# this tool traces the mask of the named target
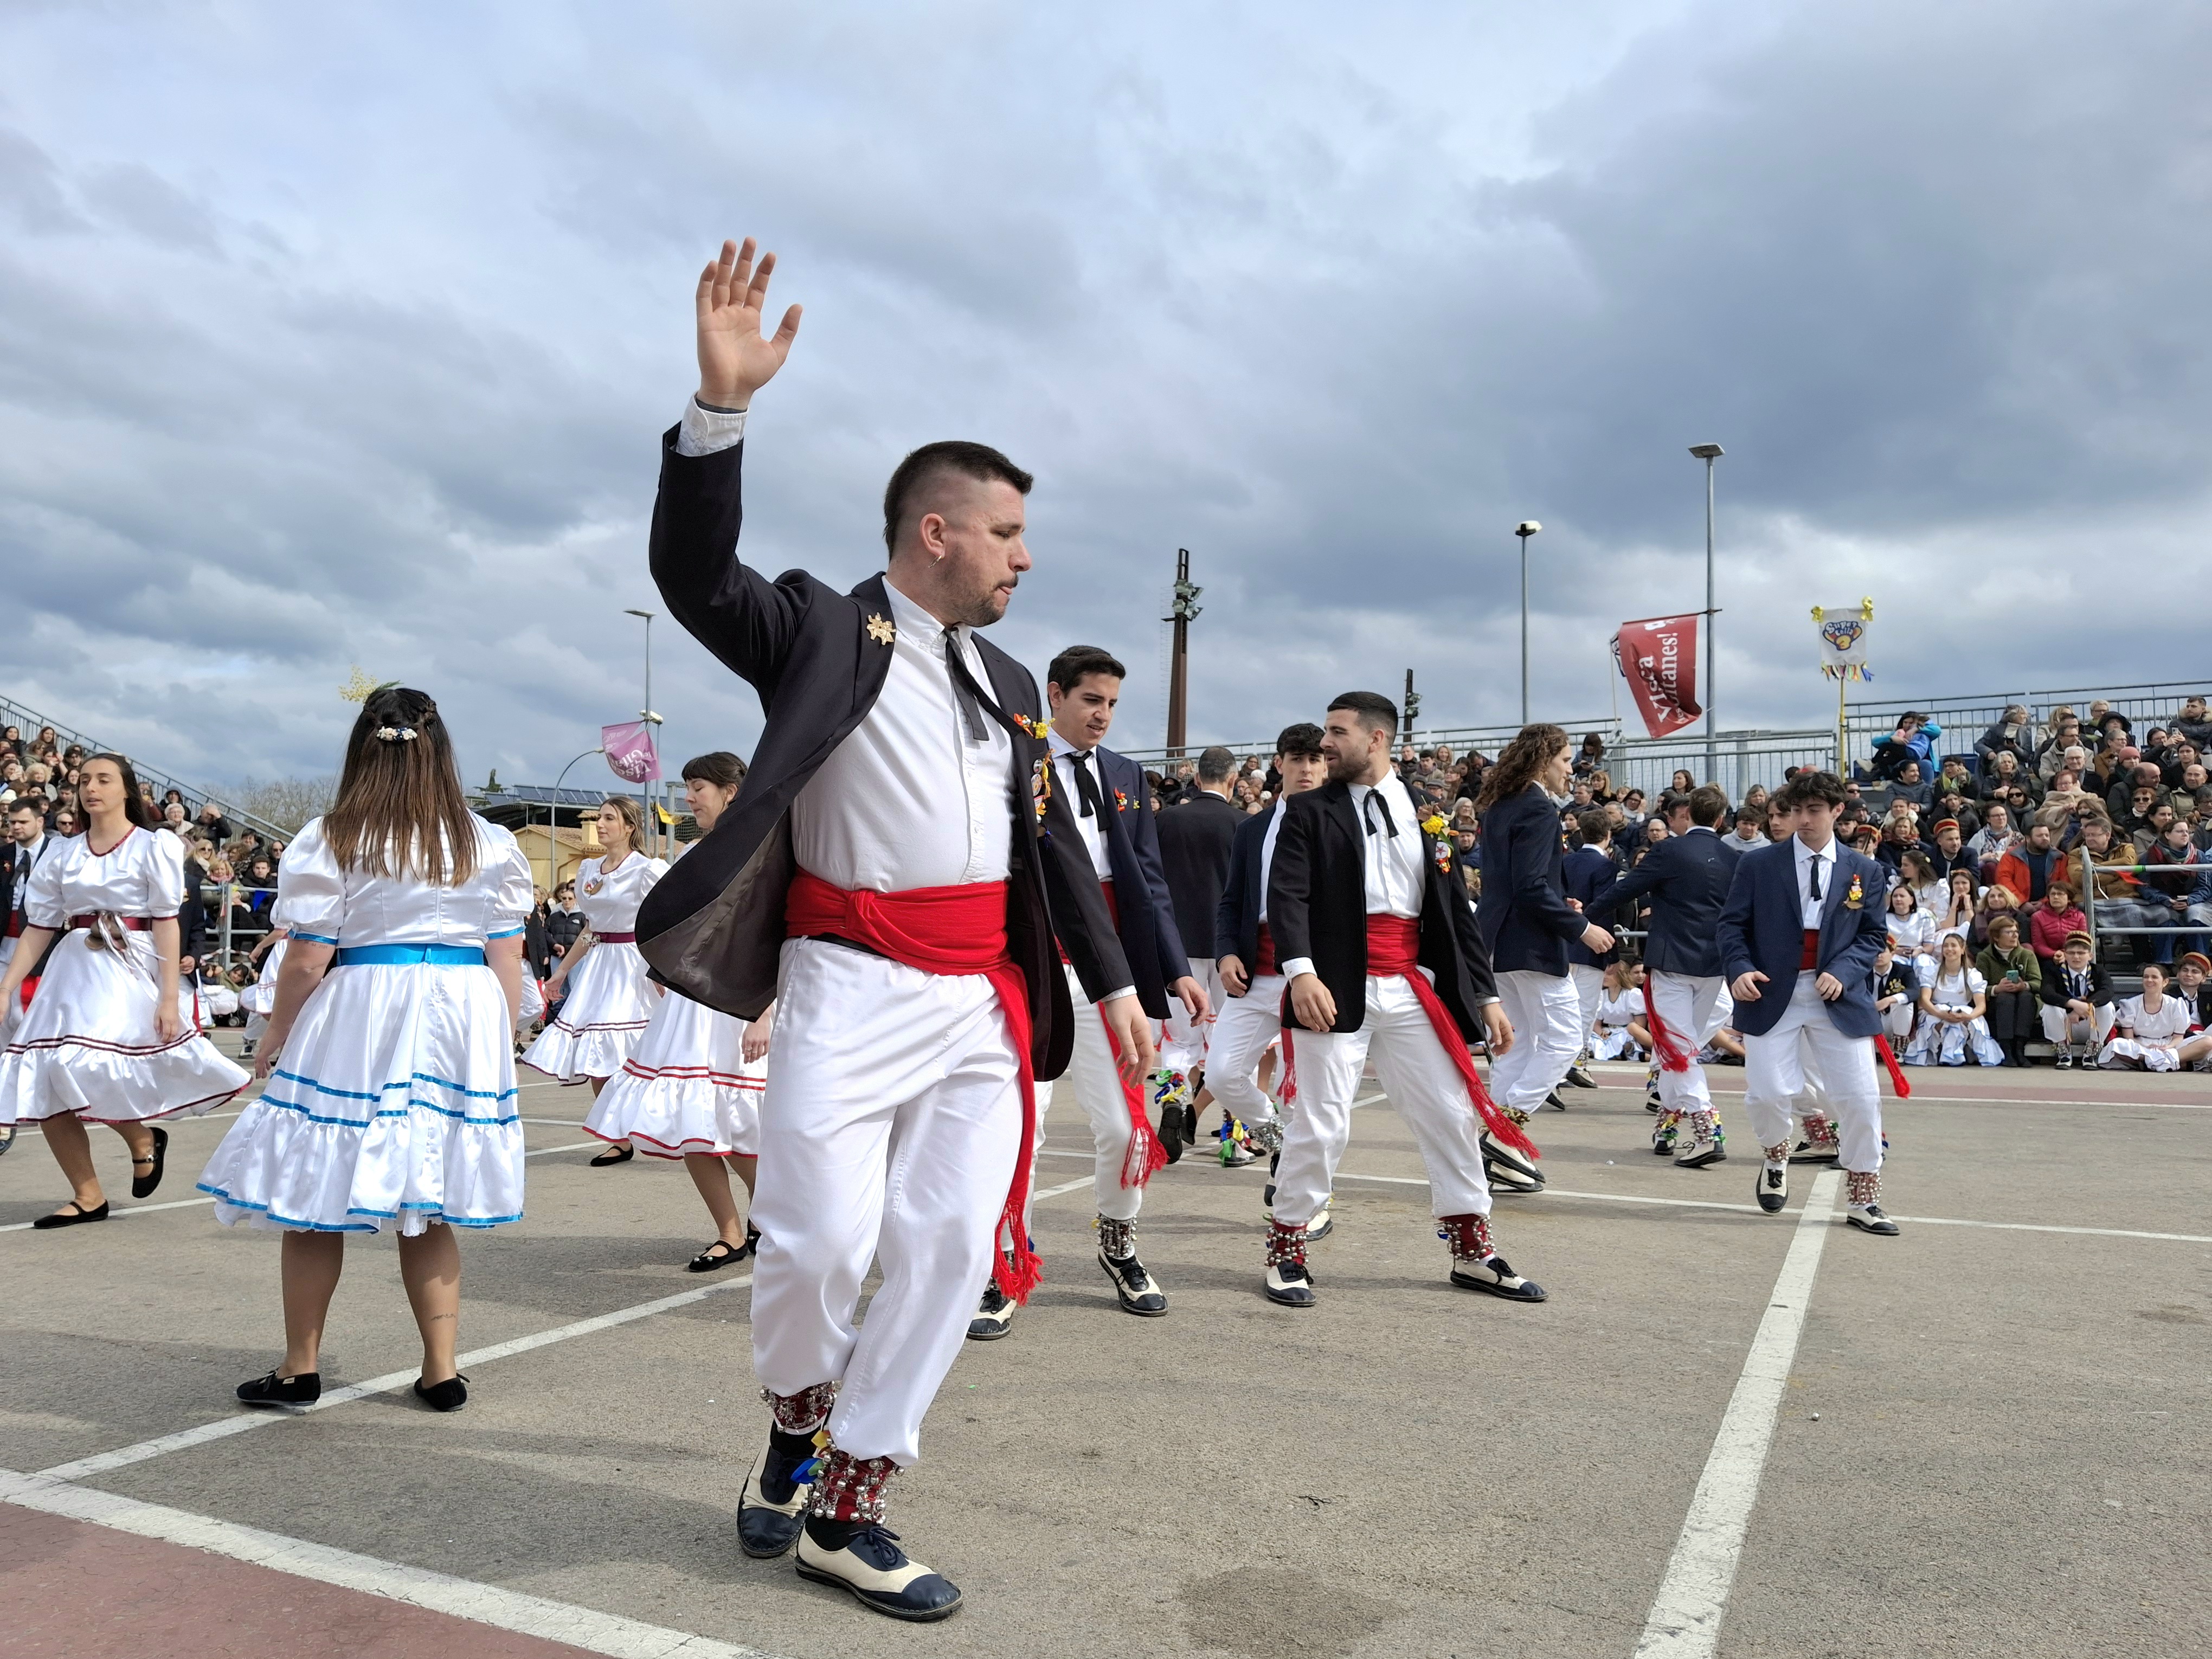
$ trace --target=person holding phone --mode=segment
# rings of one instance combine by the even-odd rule
[[[1989,944],[1977,956],[1974,964],[1988,986],[1986,1013],[1991,1035],[2005,1055],[2005,1064],[2016,1067],[2026,1067],[2025,1042],[2036,1032],[2041,999],[2043,968],[2034,952],[2022,943],[2017,917],[2002,913],[1990,919]]]

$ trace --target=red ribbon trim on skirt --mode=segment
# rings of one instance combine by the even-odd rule
[[[1023,1303],[1041,1280],[1040,1261],[1030,1243],[1023,1217],[1028,1201],[1036,1125],[1031,1050],[1032,1018],[1025,981],[1009,954],[1006,936],[1007,884],[979,883],[891,892],[845,891],[802,869],[795,877],[787,898],[786,923],[789,936],[839,935],[926,974],[984,975],[995,991],[1018,1061],[1022,1127],[1009,1190],[999,1224],[1011,1242],[1011,1254],[994,1251],[994,1278],[1003,1294]]]
[[[1122,1049],[1103,1007],[1097,1010],[1116,1066],[1116,1075],[1132,1125],[1132,1136],[1126,1152],[1119,1184],[1125,1189],[1143,1188],[1155,1172],[1167,1165],[1166,1150],[1151,1123],[1141,1085],[1133,1083],[1119,1069]],[[1110,916],[1118,932],[1119,915],[1115,883],[1109,878],[1102,878],[1099,884]],[[1063,948],[1060,957],[1065,965],[1069,962]]]
[[[1650,975],[1647,972],[1642,988],[1649,1029],[1662,1069],[1677,1073],[1686,1073],[1694,1055],[1681,1038],[1663,1024],[1656,1011]]]

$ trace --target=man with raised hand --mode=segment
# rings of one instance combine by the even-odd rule
[[[1899,1230],[1878,1205],[1883,1151],[1875,1048],[1881,1021],[1873,995],[1873,962],[1888,939],[1881,906],[1887,874],[1876,861],[1838,844],[1833,826],[1845,799],[1843,782],[1832,773],[1801,771],[1778,794],[1797,825],[1790,840],[1740,857],[1717,927],[1720,961],[1735,999],[1734,1026],[1743,1035],[1746,1048],[1746,1113],[1765,1154],[1754,1191],[1762,1211],[1778,1212],[1786,1199],[1792,1101],[1808,1091],[1802,1047],[1810,1045],[1823,1091],[1838,1122],[1840,1166],[1847,1172],[1850,1224],[1869,1233],[1893,1237]]]
[[[1189,971],[1161,867],[1149,788],[1139,764],[1103,747],[1126,673],[1121,664],[1098,647],[1074,645],[1052,659],[1047,683],[1053,788],[1069,805],[1085,863],[1112,914],[1132,981],[1093,1001],[1072,967],[1066,970],[1073,1015],[1073,1047],[1068,1078],[1093,1134],[1099,1259],[1126,1312],[1158,1317],[1169,1309],[1165,1294],[1136,1254],[1135,1225],[1146,1183],[1167,1158],[1147,1115],[1143,1090],[1121,1070],[1116,1036],[1096,1005],[1134,994],[1151,1018],[1165,1018],[1170,996],[1179,998],[1194,1022],[1206,1015],[1206,994]],[[1010,1329],[1014,1305],[993,1277],[966,1334],[981,1341],[1002,1338]],[[1042,1148],[1050,1084],[1036,1084],[1035,1152]]]
[[[918,1455],[920,1422],[959,1349],[987,1267],[1018,1300],[1038,1279],[1024,1231],[1035,1079],[1057,1076],[1068,1057],[1073,1021],[1061,950],[1110,1028],[1132,1082],[1152,1070],[1152,1035],[1127,965],[1066,800],[1050,788],[1039,699],[1029,672],[975,632],[1000,619],[1031,559],[1024,542],[1029,474],[981,443],[933,442],[894,470],[883,501],[889,568],[844,594],[800,570],[771,580],[738,562],[742,443],[751,398],[783,365],[800,323],[797,306],[763,338],[763,307],[775,259],[748,240],[708,264],[696,295],[700,388],[664,441],[650,568],[672,615],[760,696],[767,714],[745,791],[641,908],[638,943],[659,980],[704,1004],[750,1020],[776,1003],[774,1063],[761,1108],[752,1349],[773,1423],[739,1504],[738,1533],[748,1554],[775,1557],[797,1544],[800,1575],[847,1589],[872,1610],[915,1621],[944,1618],[959,1606],[960,1591],[907,1554],[883,1524],[886,1483]],[[854,1320],[861,1283],[872,1261],[883,1273],[863,1328]],[[994,1234],[1006,1222],[1013,1248],[994,1264]]]
[[[1371,1056],[1382,1086],[1420,1146],[1452,1284],[1516,1302],[1542,1302],[1544,1290],[1516,1273],[1492,1246],[1490,1194],[1477,1136],[1482,1126],[1533,1157],[1534,1150],[1489,1099],[1474,1068],[1468,1045],[1485,1038],[1493,1055],[1511,1051],[1514,1034],[1498,999],[1472,910],[1450,876],[1443,819],[1421,816],[1389,761],[1397,706],[1378,693],[1349,691],[1329,705],[1322,742],[1329,781],[1289,801],[1268,881],[1267,912],[1288,988],[1283,1006],[1287,1121],[1266,1250],[1265,1294],[1281,1306],[1312,1307],[1316,1291],[1306,1265],[1307,1227],[1322,1211],[1350,1133],[1350,1110],[1364,1067]]]
[[[1280,797],[1264,812],[1245,817],[1234,836],[1229,871],[1217,905],[1213,938],[1224,1000],[1219,1006],[1209,1051],[1209,1085],[1226,1115],[1243,1121],[1254,1143],[1270,1154],[1270,1180],[1263,1193],[1263,1212],[1272,1219],[1284,1130],[1275,1105],[1259,1085],[1256,1073],[1267,1049],[1281,1037],[1283,997],[1286,988],[1268,921],[1267,889],[1273,856],[1291,798],[1319,787],[1328,777],[1320,726],[1303,721],[1284,728],[1278,738],[1273,765],[1280,780]],[[1309,1243],[1325,1236],[1330,1225],[1327,1195],[1305,1231]]]

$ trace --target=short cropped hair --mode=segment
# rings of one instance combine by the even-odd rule
[[[1034,484],[1034,477],[995,448],[968,441],[943,441],[925,445],[907,455],[896,468],[887,485],[884,499],[884,538],[888,550],[895,551],[898,528],[908,511],[910,499],[932,474],[947,471],[980,482],[1002,481],[1026,497]]]
[[[1310,722],[1299,722],[1286,726],[1279,732],[1275,747],[1276,755],[1285,757],[1319,758],[1322,753],[1321,746],[1323,733],[1320,726]]]
[[[1346,710],[1358,715],[1362,725],[1370,731],[1395,734],[1400,720],[1397,705],[1383,695],[1368,691],[1354,690],[1340,694],[1327,705],[1327,712]]]
[[[1611,831],[1611,820],[1603,808],[1593,807],[1583,811],[1577,815],[1575,821],[1579,837],[1585,845],[1605,840]]]
[[[1087,675],[1099,674],[1122,680],[1127,677],[1125,666],[1103,647],[1088,645],[1073,645],[1065,648],[1052,659],[1048,670],[1048,683],[1058,685],[1064,693],[1075,690]]]
[[[1729,809],[1726,794],[1717,786],[1706,784],[1699,786],[1689,793],[1688,804],[1692,824],[1709,828],[1717,825]]]
[[[1842,780],[1831,771],[1808,769],[1798,771],[1772,798],[1773,804],[1786,811],[1793,811],[1814,801],[1833,807],[1842,807],[1848,797]]]
[[[1236,765],[1235,757],[1228,748],[1217,745],[1206,748],[1198,759],[1196,775],[1200,783],[1218,784],[1229,781]]]

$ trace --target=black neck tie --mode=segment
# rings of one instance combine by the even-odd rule
[[[976,690],[960,649],[957,629],[946,629],[944,634],[945,651],[957,701],[963,714],[969,740],[980,743],[985,739],[987,732]]]
[[[1391,838],[1395,838],[1399,833],[1388,805],[1380,796],[1379,789],[1370,787],[1364,803],[1364,817],[1367,834],[1371,836],[1377,833],[1376,816],[1379,812],[1381,828]]]
[[[1080,815],[1103,818],[1103,801],[1091,767],[1095,754],[1086,750],[1070,750],[1069,757],[1073,766],[1076,790],[1080,804]]]
[[[1809,880],[1810,885],[1808,897],[1814,902],[1820,902],[1823,897],[1820,879],[1822,860],[1816,854],[1808,860]]]

